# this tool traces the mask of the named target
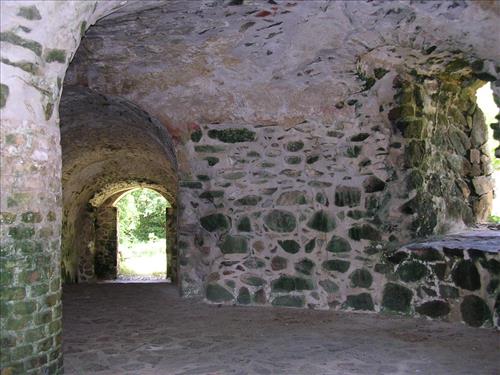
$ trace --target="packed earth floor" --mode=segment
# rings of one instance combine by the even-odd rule
[[[234,374],[428,374],[444,374],[500,374],[500,331],[493,329],[476,329],[460,324],[397,316],[373,314],[262,307],[247,307],[208,305],[199,300],[179,298],[176,287],[166,283],[108,283],[104,284],[68,285],[64,287],[63,301],[64,315],[64,365],[66,374],[98,374],[107,375],[130,374],[209,374],[213,375]]]

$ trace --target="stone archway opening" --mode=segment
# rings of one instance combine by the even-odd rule
[[[113,205],[117,210],[117,248],[118,252],[117,261],[117,276],[120,281],[152,281],[165,280],[170,281],[169,269],[168,265],[171,261],[171,250],[168,245],[170,240],[167,231],[167,221],[170,220],[169,209],[173,206],[159,193],[149,188],[136,188],[121,194]]]
[[[494,195],[489,218],[490,221],[495,223],[500,224],[500,157],[495,156],[495,150],[500,146],[500,142],[494,138],[494,131],[491,125],[497,122],[496,118],[499,113],[499,110],[495,102],[493,92],[491,88],[491,84],[489,82],[477,90],[476,94],[477,100],[477,104],[483,113],[485,118],[485,122],[488,127],[488,139],[487,146],[491,162]]]

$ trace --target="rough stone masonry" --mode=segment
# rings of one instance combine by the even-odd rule
[[[497,234],[488,232],[476,240],[491,243],[486,249],[423,245],[428,238],[467,230],[487,220],[493,197],[492,166],[486,145],[487,127],[475,100],[475,90],[490,81],[499,105],[499,4],[492,1],[356,1],[173,0],[169,1],[3,1],[1,17],[1,252],[2,366],[4,373],[57,373],[62,371],[61,340],[61,282],[84,282],[113,276],[116,246],[112,202],[118,195],[137,187],[151,187],[166,196],[173,206],[169,229],[176,236],[169,249],[181,295],[202,297],[213,303],[270,305],[320,309],[342,309],[407,314],[467,323],[473,326],[499,327],[500,264]],[[495,139],[500,139],[499,123],[493,125]]]

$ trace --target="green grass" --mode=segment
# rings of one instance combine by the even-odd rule
[[[119,246],[119,275],[126,276],[153,276],[161,278],[165,278],[167,265],[166,258],[166,243],[165,239],[157,239],[159,240],[142,243],[133,244],[129,243],[121,243]]]

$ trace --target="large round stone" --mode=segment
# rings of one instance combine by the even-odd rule
[[[218,303],[233,300],[233,296],[228,290],[217,284],[208,284],[206,290],[206,297],[209,301]]]
[[[367,310],[371,311],[374,310],[374,305],[370,294],[368,293],[360,293],[362,294],[354,295],[348,295],[343,307],[346,307],[351,308],[355,310]]]
[[[480,297],[473,295],[469,295],[463,298],[460,308],[463,320],[469,325],[475,327],[480,327],[485,323],[491,320],[491,312],[487,304]]]
[[[272,304],[272,305],[276,306],[293,307],[303,307],[305,304],[305,300],[303,296],[286,295],[284,296],[279,296],[273,299]]]
[[[449,304],[444,301],[438,300],[429,301],[422,304],[416,307],[416,312],[422,315],[428,316],[432,318],[436,318],[444,316],[449,314],[450,310]]]
[[[273,210],[267,214],[264,218],[264,222],[268,228],[273,231],[283,233],[292,232],[296,227],[296,220],[295,216],[291,213],[287,211],[281,210]]]
[[[352,287],[369,288],[371,285],[373,280],[372,276],[368,270],[364,269],[357,269],[350,274],[349,279],[350,277]]]
[[[421,279],[427,275],[427,267],[423,264],[419,262],[415,261],[410,261],[402,264],[397,268],[397,273],[402,281],[409,282],[413,282],[417,281]]]
[[[239,236],[226,235],[222,241],[219,246],[223,254],[231,254],[246,253],[248,250],[247,240],[245,237]]]
[[[348,241],[341,237],[337,236],[334,235],[327,244],[326,246],[326,250],[330,252],[336,253],[340,253],[347,252],[351,251],[351,246]]]
[[[329,232],[333,230],[336,226],[335,220],[331,214],[325,211],[322,210],[315,212],[306,225],[310,228],[322,232]]]
[[[385,287],[383,292],[383,296],[382,303],[383,308],[392,311],[399,312],[408,313],[410,309],[411,299],[412,301],[413,294],[411,290],[398,284],[392,283],[388,283]]]
[[[217,214],[213,214],[205,216],[200,219],[200,223],[203,228],[210,232],[213,232],[219,230],[224,231],[230,228],[231,224],[230,220],[227,216],[220,213],[215,213]]]

